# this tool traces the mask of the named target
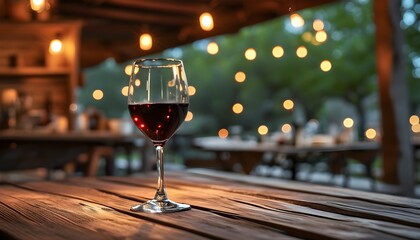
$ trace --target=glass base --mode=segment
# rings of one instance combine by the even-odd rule
[[[177,203],[167,199],[165,200],[158,201],[153,199],[141,204],[133,206],[130,210],[133,211],[137,212],[158,213],[167,213],[183,211],[189,210],[191,209],[190,205],[186,204]]]

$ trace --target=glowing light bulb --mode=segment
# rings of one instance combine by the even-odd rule
[[[142,34],[141,34],[139,39],[140,49],[144,50],[146,51],[151,49],[153,44],[153,40],[151,35],[148,33],[144,33]]]
[[[207,47],[207,52],[212,55],[214,55],[218,53],[219,49],[219,47],[217,43],[215,42],[210,42]]]
[[[49,52],[51,55],[55,55],[60,53],[62,50],[62,44],[61,40],[57,39],[53,39],[50,43],[49,48]]]
[[[298,28],[303,26],[304,24],[304,20],[299,14],[295,13],[290,16],[290,19],[292,26]]]
[[[283,106],[286,110],[290,110],[294,108],[294,102],[292,100],[288,99],[283,102]]]
[[[214,24],[212,15],[210,13],[206,12],[205,12],[200,15],[199,20],[201,28],[205,31],[210,31],[214,28]]]
[[[32,0],[30,1],[31,9],[34,11],[38,13],[39,13],[43,12],[46,8],[46,4],[45,0]]]

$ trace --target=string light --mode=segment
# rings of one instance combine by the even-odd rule
[[[43,12],[46,8],[46,4],[45,0],[30,0],[30,5],[32,10],[38,13],[39,13]]]
[[[240,71],[236,73],[234,79],[235,77],[235,81],[239,83],[241,83],[245,81],[246,79],[246,74],[244,72]]]
[[[63,47],[61,40],[58,38],[53,39],[50,43],[49,48],[49,52],[51,55],[55,55],[59,54],[62,50],[62,45]]]
[[[292,110],[294,107],[294,102],[292,100],[288,99],[283,102],[283,107],[287,110]]]
[[[262,125],[258,127],[258,133],[261,135],[266,135],[268,132],[268,127],[264,125]]]
[[[328,36],[327,37],[327,33],[323,30],[319,31],[315,34],[315,39],[316,41],[321,43],[326,41]]]
[[[227,129],[223,128],[218,131],[218,136],[222,139],[224,139],[228,137],[229,135],[229,131]]]
[[[189,111],[188,110],[186,117],[185,116],[185,121],[188,122],[192,120],[193,118],[193,113]]]
[[[102,90],[96,89],[98,90],[93,91],[92,96],[95,100],[100,100],[102,99],[104,95]]]
[[[371,128],[370,128],[366,130],[365,135],[368,139],[372,139],[371,140],[375,138],[377,134],[375,129]]]
[[[193,86],[188,86],[188,90],[189,96],[191,96],[195,95],[196,91],[196,88]]]
[[[212,55],[214,55],[218,53],[219,51],[219,47],[217,43],[215,42],[210,42],[207,46],[207,52]]]
[[[320,67],[322,71],[327,72],[331,70],[332,66],[331,62],[327,60],[325,60],[321,62]]]
[[[323,21],[319,19],[315,19],[313,23],[313,29],[316,31],[320,31],[324,29],[324,25]]]
[[[212,15],[208,12],[205,12],[200,15],[199,20],[201,28],[205,31],[210,31],[214,28],[214,24]]]
[[[304,20],[299,14],[295,13],[293,14],[291,14],[290,19],[292,26],[298,28],[303,26],[304,24]]]
[[[343,121],[343,126],[347,128],[349,128],[353,127],[354,123],[353,119],[349,118],[345,118]]]
[[[150,50],[152,48],[153,42],[152,36],[148,33],[144,33],[142,34],[141,34],[139,39],[140,49],[144,50],[145,51]]]
[[[276,58],[281,58],[284,54],[284,49],[280,46],[275,46],[272,50],[272,55]]]
[[[281,131],[284,133],[288,133],[292,131],[292,126],[290,124],[286,123],[287,124],[283,124],[281,128]]]
[[[255,59],[257,55],[256,50],[252,48],[248,48],[245,52],[245,54],[244,54],[246,59],[251,61]]]
[[[296,54],[299,58],[303,58],[307,56],[308,52],[306,48],[307,47],[301,46],[296,50]]]
[[[232,109],[235,114],[239,114],[243,112],[243,105],[239,103],[237,103],[233,105]]]

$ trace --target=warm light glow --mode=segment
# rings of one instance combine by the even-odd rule
[[[124,69],[125,74],[129,76],[131,75],[132,71],[132,65],[126,65]],[[134,70],[134,73],[137,74],[139,70],[140,69],[136,66]]]
[[[72,112],[76,112],[78,109],[78,105],[76,103],[72,103],[71,105],[70,103],[69,110]]]
[[[415,125],[420,123],[420,120],[418,116],[416,115],[412,115],[411,117],[410,115],[409,121],[411,125]]]
[[[189,111],[188,110],[186,117],[185,116],[185,121],[188,122],[192,120],[193,118],[193,113]]]
[[[31,9],[34,11],[35,11],[39,13],[43,12],[46,8],[46,4],[45,0],[30,0]]]
[[[61,40],[57,39],[53,39],[50,43],[49,48],[49,53],[53,55],[59,54],[61,52],[62,48],[62,44]]]
[[[266,135],[268,132],[268,127],[264,125],[262,125],[258,127],[258,133],[261,135]]]
[[[292,100],[288,99],[283,102],[283,106],[286,110],[290,110],[294,108],[294,102]]]
[[[369,139],[373,139],[375,138],[377,134],[375,129],[371,128],[370,127],[367,131],[366,129],[365,136]]]
[[[210,31],[214,28],[214,24],[212,15],[210,13],[206,12],[205,12],[200,15],[199,20],[201,28],[205,31]]]
[[[327,39],[327,33],[323,30],[319,31],[315,34],[315,37],[316,41],[321,43],[326,41]]]
[[[299,14],[295,13],[290,16],[291,25],[294,27],[298,28],[303,26],[304,24],[304,20]]]
[[[332,66],[331,62],[327,60],[323,60],[325,61],[321,62],[320,67],[322,71],[327,72],[331,70]]]
[[[232,109],[235,114],[239,114],[243,112],[243,105],[239,103],[237,103],[233,105]]]
[[[93,91],[93,94],[92,95],[95,100],[100,100],[102,99],[104,95],[102,90],[96,89],[98,90]]]
[[[303,58],[306,57],[308,52],[306,48],[307,47],[301,46],[296,50],[296,54],[299,58]]]
[[[276,58],[281,58],[284,54],[284,49],[280,46],[275,46],[272,50],[272,55]]]
[[[18,93],[16,89],[6,89],[2,91],[1,98],[2,96],[2,101],[1,103],[5,105],[10,105],[15,104],[18,98]]]
[[[222,139],[224,139],[228,137],[229,133],[227,129],[223,128],[218,131],[218,136]]]
[[[245,52],[245,58],[248,60],[254,60],[256,58],[257,54],[255,50],[256,49],[250,48],[248,48]]]
[[[213,55],[217,54],[219,50],[219,46],[218,45],[216,42],[210,42],[207,46],[207,52],[212,55]]]
[[[188,86],[188,90],[189,96],[191,96],[195,95],[196,91],[196,88],[193,86]]]
[[[320,31],[324,29],[324,25],[323,21],[319,19],[315,19],[313,23],[313,29],[316,31]]]
[[[141,83],[140,79],[136,79],[134,83],[135,86],[138,87],[142,84]]]
[[[236,73],[234,79],[235,77],[235,81],[239,83],[241,83],[245,81],[246,79],[246,74],[244,72],[240,71]]]
[[[414,124],[414,126],[413,124],[411,128],[414,133],[420,133],[420,124]]]
[[[140,49],[144,50],[146,51],[151,49],[153,44],[153,40],[151,35],[148,33],[144,33],[140,35],[139,41]]]
[[[302,34],[302,40],[304,40],[306,42],[311,42],[313,38],[313,37],[312,33],[308,32],[306,32]]]
[[[121,91],[122,95],[124,96],[128,96],[128,89],[129,87],[128,86],[124,86]]]
[[[283,124],[281,128],[281,131],[284,133],[288,133],[292,131],[292,126],[289,124]]]
[[[349,118],[345,118],[343,121],[343,126],[347,128],[349,128],[353,127],[354,123],[353,119]]]

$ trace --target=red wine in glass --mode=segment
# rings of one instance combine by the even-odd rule
[[[153,213],[165,213],[183,211],[191,209],[190,205],[173,201],[168,198],[165,188],[164,171],[164,148],[165,144],[177,130],[184,121],[188,111],[189,101],[188,85],[185,70],[181,60],[166,58],[138,59],[133,62],[130,78],[128,96],[128,107],[132,120],[141,132],[152,141],[156,151],[156,166],[158,177],[156,193],[153,199],[143,202],[131,207],[131,211]]]
[[[128,106],[131,117],[133,121],[136,125],[145,135],[151,139],[154,144],[164,144],[175,132],[177,130],[184,120],[188,111],[188,103],[144,103],[142,104],[129,104]]]

